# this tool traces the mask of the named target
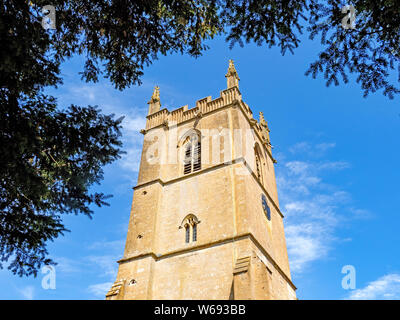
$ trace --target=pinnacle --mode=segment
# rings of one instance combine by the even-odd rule
[[[229,61],[229,65],[227,73],[225,77],[234,76],[236,76],[237,79],[240,80],[237,73],[234,63],[234,62],[231,58]]]
[[[155,86],[151,99],[151,101],[160,101],[160,97],[159,86]]]

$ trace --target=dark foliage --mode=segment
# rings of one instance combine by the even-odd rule
[[[356,10],[356,23],[354,29],[345,29],[340,25],[344,15],[341,11],[343,4],[337,1],[330,0],[312,5],[310,13],[311,18],[309,28],[310,38],[314,39],[316,35],[321,35],[321,43],[326,49],[318,55],[318,60],[311,64],[306,74],[311,74],[314,78],[319,72],[323,73],[327,84],[339,84],[339,76],[346,84],[348,80],[348,73],[356,73],[358,83],[360,83],[365,97],[371,92],[383,89],[383,94],[391,99],[400,92],[398,85],[390,81],[390,74],[398,74],[397,82],[400,82],[400,4],[398,0],[365,0],[351,1]]]
[[[39,20],[32,15],[27,4],[20,1],[12,1],[1,4],[0,11],[1,64],[0,69],[0,268],[8,261],[8,268],[19,276],[36,274],[43,264],[55,264],[47,256],[46,242],[53,240],[67,230],[62,223],[61,214],[82,212],[91,218],[92,212],[89,205],[94,204],[100,206],[105,205],[108,196],[101,193],[90,193],[89,186],[102,180],[102,166],[119,158],[121,145],[120,136],[121,119],[116,120],[111,116],[103,115],[99,109],[90,106],[85,108],[73,105],[63,110],[57,107],[55,98],[43,94],[43,87],[59,85],[59,62],[52,51],[50,36],[42,28]]]

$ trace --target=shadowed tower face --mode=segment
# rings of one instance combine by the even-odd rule
[[[138,181],[135,187],[124,255],[118,262],[119,268],[116,281],[106,295],[106,299],[296,299],[295,287],[291,281],[283,223],[283,216],[279,208],[274,167],[275,160],[272,156],[268,125],[261,112],[258,120],[254,119],[250,108],[243,100],[238,86],[239,78],[234,65],[230,60],[227,75],[227,89],[220,92],[220,97],[213,100],[210,96],[197,101],[195,107],[189,109],[187,105],[172,111],[161,107],[159,87],[156,87],[150,100],[145,130],[141,130],[144,138]]]

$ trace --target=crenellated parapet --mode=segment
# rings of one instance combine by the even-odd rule
[[[261,111],[259,121],[253,118],[253,114],[249,106],[242,100],[242,96],[239,89],[239,77],[232,60],[230,60],[227,75],[226,73],[227,83],[227,89],[221,91],[220,96],[214,99],[210,96],[197,100],[194,107],[190,109],[186,105],[172,111],[170,111],[166,108],[161,109],[160,96],[159,87],[155,87],[153,94],[149,102],[149,112],[147,116],[146,127],[140,132],[144,134],[150,130],[159,127],[163,127],[167,128],[171,125],[178,125],[182,123],[191,121],[207,115],[216,111],[233,105],[239,107],[243,112],[250,123],[252,129],[257,133],[266,149],[270,152],[272,147],[270,142],[268,125]]]
[[[165,108],[158,111],[147,116],[146,127],[146,131],[162,125],[166,121],[169,123],[178,124],[195,119],[200,113],[202,116],[235,103],[242,107],[248,116],[252,118],[252,113],[248,105],[243,102],[241,94],[237,87],[231,87],[233,88],[226,89],[220,92],[220,96],[214,100],[209,96],[196,101],[195,107],[188,109],[187,105],[171,111]]]

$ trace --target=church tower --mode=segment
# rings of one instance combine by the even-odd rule
[[[141,130],[144,138],[138,181],[134,191],[124,255],[118,262],[119,268],[116,281],[106,295],[106,299],[296,299],[295,287],[291,280],[283,223],[283,215],[279,208],[274,166],[275,161],[272,155],[268,125],[261,112],[258,121],[254,119],[250,107],[243,101],[239,88],[239,76],[231,59],[227,74],[227,89],[220,92],[220,96],[214,99],[210,96],[196,101],[195,107],[184,106],[172,111],[161,107],[160,92],[157,86],[150,100],[145,130]]]

